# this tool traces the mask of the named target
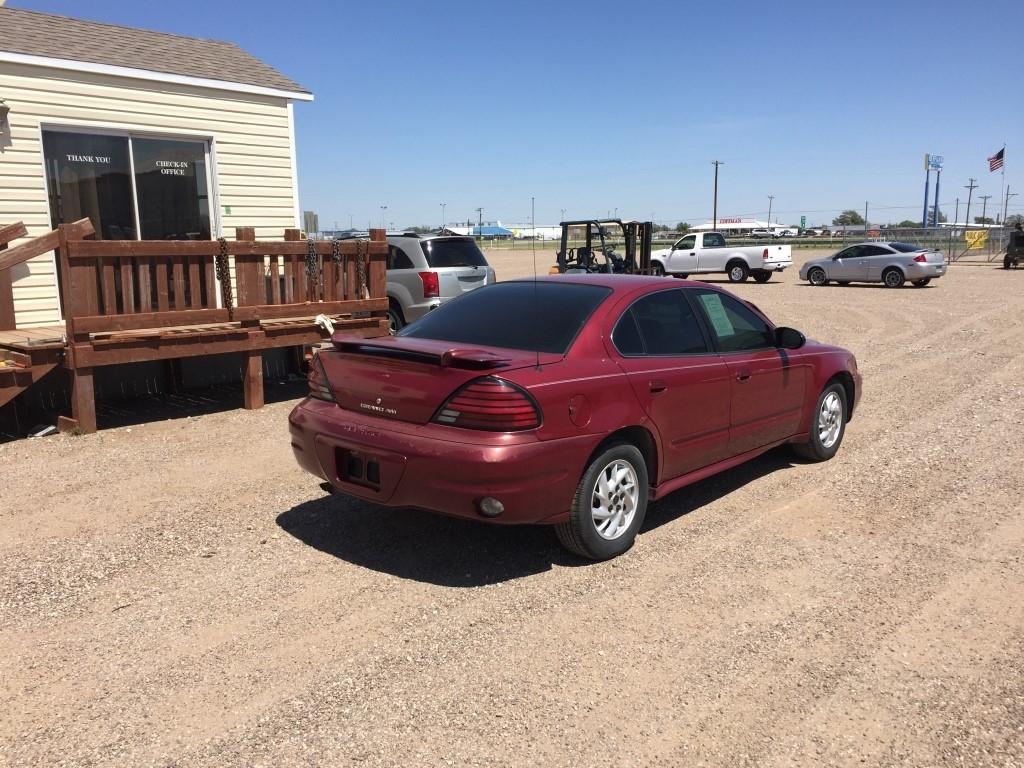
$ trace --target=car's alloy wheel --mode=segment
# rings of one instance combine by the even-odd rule
[[[893,268],[886,271],[883,275],[883,279],[884,285],[888,288],[898,288],[902,286],[905,280],[903,273],[898,269]]]
[[[728,267],[728,279],[734,283],[740,283],[745,281],[749,274],[749,269],[745,264],[737,262]]]
[[[602,560],[614,557],[628,550],[632,545],[646,513],[648,494],[648,474],[643,456],[633,444],[617,443],[609,446],[591,461],[578,484],[568,520],[555,526],[559,540],[564,547],[575,554],[589,559]]]
[[[389,333],[394,336],[405,324],[399,311],[392,305],[388,310]]]
[[[809,439],[806,443],[794,444],[792,447],[799,456],[810,461],[824,461],[833,457],[838,450],[845,433],[847,406],[846,390],[840,382],[834,382],[824,389],[817,400],[809,430]]]
[[[811,285],[818,286],[822,286],[827,285],[828,281],[825,271],[821,267],[816,267],[811,269],[808,275],[808,281]]]

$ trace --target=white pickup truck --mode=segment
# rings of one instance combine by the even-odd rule
[[[780,272],[792,265],[791,245],[765,245],[736,247],[728,246],[723,235],[717,232],[690,233],[678,240],[671,248],[653,251],[651,255],[653,274],[668,274],[685,278],[691,274],[726,273],[731,282],[744,282],[750,275],[758,282],[763,283],[769,280],[773,272]]]

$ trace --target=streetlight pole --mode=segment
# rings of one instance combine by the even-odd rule
[[[445,215],[446,203],[441,202],[440,205],[442,209],[442,215],[441,230],[444,230],[445,226]]]
[[[864,225],[864,235],[867,239],[868,225],[868,201],[865,202]]]
[[[774,199],[774,195],[768,195],[769,202],[768,217],[768,230],[770,235],[772,230],[771,223],[771,218],[772,204]]]
[[[560,223],[565,220],[565,213],[566,209],[562,208],[561,209],[561,219]]]
[[[381,213],[381,229],[385,228],[385,213],[388,208],[388,205],[382,205],[378,207],[380,207]]]
[[[481,246],[483,241],[482,226],[482,207],[478,207],[476,210],[478,214],[478,235],[480,244]]]
[[[718,170],[720,165],[725,163],[721,161],[716,160],[711,162],[715,167],[714,176],[713,209],[713,230],[717,229],[717,204],[718,182]]]

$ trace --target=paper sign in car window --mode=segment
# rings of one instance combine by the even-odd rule
[[[720,296],[715,293],[702,293],[700,297],[705,310],[713,326],[716,335],[720,338],[730,337],[735,334],[735,330],[725,310]]]

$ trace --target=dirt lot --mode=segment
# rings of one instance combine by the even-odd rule
[[[0,445],[4,487],[0,520],[0,765],[288,765],[789,766],[793,765],[1024,766],[1024,481],[1024,273],[961,265],[928,289],[808,288],[794,275],[737,288],[777,320],[855,350],[865,378],[865,396],[837,459],[823,465],[795,464],[784,449],[655,503],[635,549],[617,561],[592,566],[562,553],[549,530],[496,528],[328,497],[291,460],[285,417],[292,403],[109,430],[85,438],[58,437]],[[504,277],[531,270],[522,258],[505,251],[494,259]]]

